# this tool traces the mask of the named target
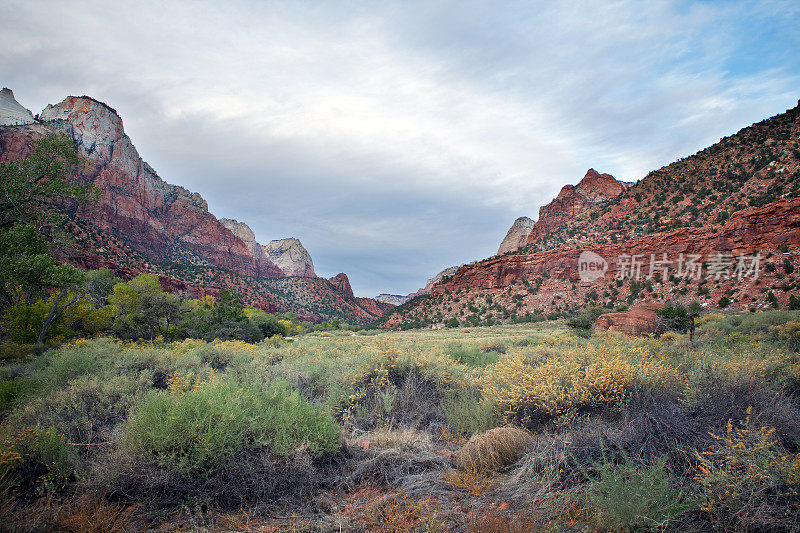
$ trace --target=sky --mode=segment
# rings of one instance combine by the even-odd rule
[[[0,85],[11,88],[20,103],[35,113],[69,95],[89,95],[117,109],[138,152],[166,180],[202,194],[214,215],[247,222],[260,242],[297,236],[312,255],[317,274],[327,277],[346,271],[356,295],[408,294],[445,267],[492,256],[511,224],[519,216],[537,217],[539,207],[549,202],[566,183],[577,183],[589,167],[628,181],[699,150],[748,125],[796,106],[800,93],[800,1],[671,1],[524,2],[350,1],[157,1],[120,2],[0,0]]]

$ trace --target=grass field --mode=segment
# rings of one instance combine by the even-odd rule
[[[125,531],[129,530],[396,531],[727,530],[799,530],[800,521],[800,312],[777,311],[744,315],[709,315],[700,319],[694,344],[685,335],[669,333],[657,338],[628,338],[614,334],[576,335],[560,322],[406,332],[350,331],[318,332],[291,339],[275,337],[256,344],[229,342],[129,343],[106,338],[77,341],[32,358],[7,359],[0,370],[0,511],[9,530]]]

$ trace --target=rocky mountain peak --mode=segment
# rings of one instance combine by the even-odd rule
[[[400,305],[408,301],[412,298],[412,295],[399,295],[383,293],[379,295],[374,298],[376,301],[394,306]]]
[[[345,295],[351,297],[355,297],[351,287],[348,276],[344,273],[340,273],[335,276],[328,279],[338,291]]]
[[[219,221],[237,237],[249,245],[253,244],[257,244],[254,233],[246,223],[238,221],[234,219],[220,218]]]
[[[271,240],[268,244],[262,247],[267,257],[274,263],[288,276],[316,277],[313,262],[309,253],[303,246],[299,239],[295,238]]]
[[[8,88],[3,88],[0,92],[0,125],[17,125],[30,124],[34,122],[33,114],[16,101],[12,90]]]
[[[85,96],[78,97],[70,96],[55,105],[49,104],[43,109],[39,116],[40,120],[44,122],[53,121],[65,121],[69,124],[72,136],[79,148],[82,156],[106,163],[112,162],[115,149],[126,158],[137,163],[140,158],[134,147],[124,131],[122,120],[115,110],[109,106],[93,98]],[[125,168],[126,171],[135,172],[134,168]]]
[[[553,228],[583,214],[593,205],[618,195],[633,184],[620,181],[606,173],[600,173],[591,167],[576,185],[565,185],[554,200],[539,209],[539,220],[535,222],[527,217],[521,217],[516,220],[508,231],[498,250],[497,255],[515,251],[545,234]]]

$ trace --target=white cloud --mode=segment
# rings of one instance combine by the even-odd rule
[[[0,38],[0,75],[23,103],[36,111],[67,94],[89,94],[116,107],[141,154],[169,181],[203,192],[216,214],[248,221],[262,240],[294,234],[310,249],[321,272],[361,271],[369,280],[351,276],[354,288],[363,294],[412,291],[440,266],[492,254],[512,220],[522,214],[533,216],[565,183],[577,181],[589,165],[628,181],[794,103],[790,95],[798,80],[798,60],[779,55],[778,49],[798,40],[786,18],[799,22],[797,8],[786,2],[689,3],[662,1],[575,2],[570,4],[381,2],[367,4],[291,2],[145,2],[109,4],[102,2],[5,2],[9,19]],[[764,66],[745,68],[736,61],[750,52],[764,54]],[[755,23],[771,27],[768,35],[742,31]]]

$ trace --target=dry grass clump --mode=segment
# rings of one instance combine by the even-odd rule
[[[440,473],[446,469],[449,461],[447,457],[432,439],[430,433],[410,431],[401,429],[396,431],[380,430],[375,433],[367,433],[352,439],[351,444],[357,444],[349,449],[351,469],[346,478],[346,483],[353,487],[366,484],[382,486],[394,489],[401,489],[412,495],[428,495],[441,492]],[[370,440],[371,444],[365,451],[358,443],[362,439]]]
[[[94,495],[87,495],[76,499],[61,509],[56,519],[57,525],[65,531],[80,533],[118,533],[133,531],[137,528],[137,522],[135,516],[136,506],[126,505],[108,502],[104,497]]]
[[[473,436],[454,456],[454,462],[458,469],[490,472],[499,470],[517,461],[532,443],[534,439],[532,434],[526,430],[512,426],[495,428]]]
[[[479,496],[488,490],[495,484],[496,478],[493,472],[480,469],[472,469],[462,470],[450,469],[442,474],[442,478],[448,486],[454,490],[468,493],[474,496]]]

